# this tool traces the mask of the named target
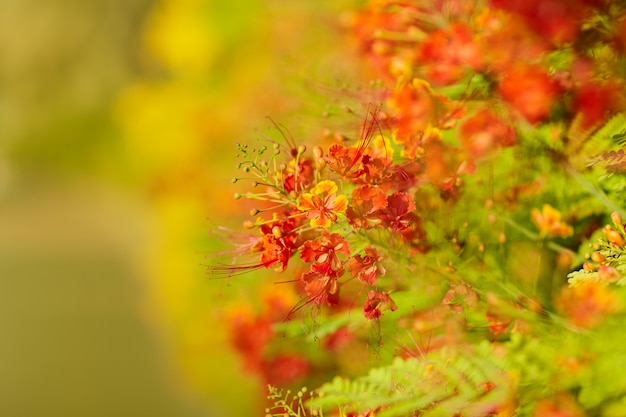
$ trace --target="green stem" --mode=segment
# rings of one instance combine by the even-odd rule
[[[536,233],[534,233],[509,218],[503,218],[507,223],[530,239],[536,241],[542,241],[541,237]],[[545,241],[546,247],[556,252],[565,252],[569,254],[574,257],[578,261],[582,263],[585,259],[570,249],[556,243],[552,241]]]

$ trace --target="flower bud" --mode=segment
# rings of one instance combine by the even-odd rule
[[[283,236],[281,228],[278,226],[274,226],[272,229],[272,233],[273,235],[276,239],[280,239]]]
[[[321,147],[319,146],[314,146],[313,150],[313,154],[316,160],[322,158],[323,156],[323,151]]]
[[[619,229],[621,229],[623,226],[621,215],[616,211],[613,211],[610,216],[614,226]]]
[[[602,231],[603,233],[606,237],[609,242],[610,243],[617,246],[622,246],[626,245],[626,241],[622,235],[618,232],[613,229],[609,226],[606,226]]]
[[[601,253],[596,251],[591,254],[591,259],[595,262],[600,263],[605,261],[606,259]]]
[[[587,272],[591,272],[595,271],[596,267],[595,265],[590,262],[586,262],[584,263],[583,264],[583,270]]]

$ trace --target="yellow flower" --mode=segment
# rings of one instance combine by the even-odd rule
[[[539,229],[541,237],[549,236],[558,237],[566,237],[573,234],[573,228],[569,225],[561,220],[561,213],[549,204],[544,204],[542,210],[540,211],[536,208],[531,211],[531,219]]]
[[[320,182],[312,189],[310,193],[304,193],[297,199],[297,209],[306,213],[308,218],[311,219],[310,223],[312,227],[317,227],[328,228],[331,224],[337,220],[337,215],[345,212],[348,204],[347,198],[343,195],[337,195],[338,187],[333,181],[326,180]]]

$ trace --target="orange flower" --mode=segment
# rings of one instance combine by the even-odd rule
[[[561,220],[561,213],[549,204],[544,204],[541,212],[536,208],[532,210],[531,215],[532,220],[539,229],[541,237],[549,236],[558,237],[566,237],[573,234],[573,228],[569,225]]]
[[[326,180],[320,182],[312,189],[310,193],[304,193],[297,199],[297,209],[306,213],[312,227],[317,227],[328,228],[331,224],[337,220],[338,214],[342,214],[346,211],[348,204],[347,198],[343,195],[337,195],[338,187],[333,181]]]
[[[577,326],[587,328],[591,328],[599,326],[604,321],[605,317],[620,311],[622,308],[617,294],[608,287],[606,283],[590,280],[582,283],[576,286],[563,288],[556,301],[556,305],[559,311],[569,318],[572,323]]]

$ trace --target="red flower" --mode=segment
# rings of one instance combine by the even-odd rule
[[[231,343],[235,348],[244,358],[246,370],[255,371],[260,367],[261,359],[265,348],[272,338],[274,334],[271,321],[261,317],[252,317],[248,315],[238,314],[231,319],[230,330]]]
[[[357,339],[354,333],[350,331],[347,327],[341,327],[334,332],[330,334],[325,338],[324,343],[325,348],[330,351],[335,352],[348,345]]]
[[[516,140],[516,133],[512,126],[505,123],[488,109],[483,109],[465,121],[461,127],[461,138],[465,148],[476,158],[481,157],[486,155],[499,146],[511,146],[515,144]]]
[[[406,216],[405,220],[408,226],[400,231],[400,234],[404,242],[411,246],[413,254],[415,252],[426,253],[430,249],[427,244],[426,237],[427,239],[426,232],[422,229],[421,220],[415,213],[410,213]]]
[[[264,233],[262,237],[252,249],[253,252],[262,252],[260,265],[267,268],[274,267],[277,272],[281,272],[285,270],[290,259],[298,245],[298,235],[290,232],[295,228],[297,223],[294,219],[282,220],[276,219],[275,221],[262,225],[260,229],[262,233]]]
[[[386,272],[385,268],[381,265],[379,263],[383,258],[379,256],[375,248],[367,246],[364,250],[366,254],[364,257],[359,254],[350,259],[349,264],[350,272],[352,276],[357,276],[360,281],[369,285],[373,285],[379,276],[384,276]]]
[[[309,373],[310,367],[309,361],[299,356],[292,354],[282,354],[272,359],[263,361],[262,366],[262,370],[266,384],[277,385],[286,385],[302,379]]]
[[[483,57],[485,70],[492,73],[499,73],[510,70],[511,66],[517,62],[532,62],[540,58],[548,49],[547,42],[529,28],[521,16],[486,7],[475,17],[474,26],[482,29],[476,35],[476,40],[480,47],[480,52]]]
[[[383,311],[389,310],[393,311],[397,310],[397,306],[387,293],[374,291],[368,291],[368,299],[363,307],[363,312],[364,316],[368,319],[377,319],[381,317]]]
[[[301,275],[300,279],[304,284],[304,289],[307,295],[307,299],[306,303],[313,302],[316,304],[328,303],[330,305],[337,305],[339,301],[339,284],[337,278],[323,273],[317,270],[313,269]]]
[[[395,192],[387,197],[387,207],[379,212],[376,216],[381,222],[381,226],[388,229],[393,232],[399,231],[410,227],[412,219],[410,215],[415,209],[415,205],[413,197],[411,194],[404,192]]]
[[[232,276],[245,273],[256,269],[273,267],[277,272],[281,272],[285,270],[291,257],[300,244],[298,234],[291,232],[300,224],[301,220],[297,218],[285,219],[279,219],[276,213],[274,215],[274,221],[264,223],[259,227],[263,237],[260,238],[244,234],[232,234],[228,237],[238,242],[238,248],[234,258],[238,258],[246,254],[262,252],[260,261],[242,264],[211,266],[207,269],[210,273],[221,274]]]
[[[283,184],[285,192],[289,193],[293,191],[300,192],[309,188],[314,179],[314,170],[312,161],[307,159],[299,162],[297,170],[292,166],[288,167],[284,175]]]
[[[388,177],[390,173],[389,169],[392,165],[391,159],[374,158],[366,154],[362,159],[362,173],[364,177],[364,182],[371,185],[377,185],[382,183]]]
[[[541,36],[549,39],[556,44],[571,42],[575,40],[581,28],[582,21],[590,9],[576,0],[490,0],[493,6],[519,14],[524,18],[528,25],[532,27]]]
[[[361,160],[363,154],[358,155],[358,149],[354,147],[348,147],[338,144],[334,144],[329,149],[327,154],[324,158],[329,168],[331,169],[343,177],[353,177],[358,176],[362,173],[360,171],[352,172],[352,170]]]
[[[603,83],[596,81],[588,81],[574,91],[573,109],[582,119],[582,124],[581,128],[584,130],[596,127],[605,122],[610,114],[617,111],[623,111],[626,107],[626,101],[623,96],[624,86],[614,81]]]
[[[380,188],[368,185],[363,185],[352,190],[352,201],[346,212],[347,218],[350,224],[356,229],[363,228],[367,229],[373,227],[369,222],[377,219],[367,217],[387,207],[387,199],[385,194]]]
[[[396,115],[395,120],[397,129],[396,134],[396,139],[401,143],[407,142],[415,132],[421,132],[428,128],[436,118],[437,108],[436,100],[433,92],[430,86],[427,82],[415,79],[412,83],[407,83],[397,88],[389,99],[389,106],[394,114]]]
[[[544,69],[538,66],[520,65],[505,75],[502,79],[499,85],[498,90],[503,99],[507,102],[520,114],[530,122],[534,124],[543,120],[548,117],[558,97],[558,93],[556,84],[550,77]]]
[[[378,116],[379,108],[369,112],[363,124],[359,142],[352,147],[346,147],[342,145],[336,144],[330,147],[327,155],[324,159],[330,168],[344,178],[354,178],[358,177],[363,173],[362,169],[352,170],[359,164],[366,153],[371,142],[375,135],[379,130],[379,120]]]
[[[338,254],[342,254],[349,257],[350,251],[348,241],[344,239],[341,235],[335,233],[331,234],[324,230],[321,237],[317,239],[306,241],[300,250],[301,259],[306,262],[317,261],[312,265],[311,269],[336,278],[344,274],[344,270],[343,262],[339,259]]]
[[[438,84],[448,85],[454,83],[464,76],[466,68],[479,69],[483,63],[477,47],[474,42],[472,33],[466,26],[460,23],[453,23],[449,27],[431,33],[426,40],[421,46],[421,60],[427,64],[426,71],[429,79]]]

